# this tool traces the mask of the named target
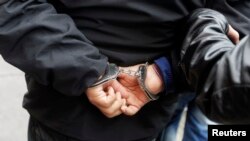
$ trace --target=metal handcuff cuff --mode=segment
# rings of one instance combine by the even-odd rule
[[[147,71],[148,63],[146,63],[142,65],[140,65],[137,71],[128,70],[120,69],[119,71],[119,67],[117,65],[110,63],[106,69],[104,75],[98,80],[99,81],[95,83],[90,87],[94,87],[104,83],[110,80],[115,79],[116,79],[119,74],[119,73],[123,73],[127,74],[131,76],[137,77],[138,82],[141,88],[144,92],[148,99],[151,101],[157,100],[159,97],[159,95],[152,94],[148,89],[146,85],[145,84],[145,80],[147,75]]]

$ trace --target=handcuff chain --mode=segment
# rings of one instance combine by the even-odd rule
[[[120,71],[120,73],[124,73],[131,76],[138,77],[140,76],[140,74],[138,70],[137,71],[129,70],[131,69],[128,70],[120,69],[119,73]]]
[[[141,74],[139,71],[141,71],[139,69],[139,67],[137,71],[129,70],[131,69],[126,70],[121,68],[119,71],[119,73],[124,73],[131,76],[139,78]],[[148,66],[148,62],[144,63],[146,64],[140,65],[142,66],[145,65],[143,66]]]
[[[159,95],[152,94],[148,89],[145,83],[146,75],[147,77],[147,72],[148,62],[147,62],[144,64],[139,66],[139,67],[137,71],[129,70],[131,69],[125,70],[121,68],[120,67],[119,73],[124,73],[131,76],[136,77],[137,77],[137,80],[141,88],[144,92],[144,93],[150,101],[153,101],[158,99],[159,97]]]

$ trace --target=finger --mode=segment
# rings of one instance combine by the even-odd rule
[[[121,108],[124,103],[124,100],[123,100],[120,92],[117,92],[116,94],[117,98],[116,96],[117,99],[111,107],[111,109],[112,107],[114,111],[113,115],[116,116],[122,114]]]
[[[136,114],[141,108],[142,107],[148,102],[149,102],[148,99],[146,101],[142,101],[137,97],[134,95],[129,95],[131,96],[127,99],[126,100],[126,105],[124,105],[121,107],[121,111],[126,115],[131,116]]]
[[[122,113],[129,116],[135,115],[140,109],[137,107],[133,105],[125,106],[123,105],[121,108]]]
[[[105,107],[110,107],[116,100],[116,95],[114,89],[112,87],[108,87],[108,90],[106,99],[106,103]]]
[[[116,93],[115,92],[113,88],[114,87],[110,87],[109,85],[108,90],[108,95],[112,95]]]
[[[127,106],[126,98],[125,100],[123,97],[122,102],[123,100],[122,106]]]
[[[121,109],[120,111],[122,104],[123,106],[124,101],[122,100],[121,95],[118,91],[115,95],[116,95],[116,99],[115,101],[110,107],[106,108],[101,108],[101,110],[104,114],[105,115],[110,118],[120,115],[122,113]]]
[[[115,102],[116,98],[114,91],[115,90],[111,87],[109,87],[108,90],[108,92],[103,92],[105,91],[99,92],[102,93],[99,97],[95,98],[96,104],[98,107],[107,108],[109,107]]]
[[[122,96],[122,98],[127,98],[128,97],[128,93],[125,87],[117,81],[115,81],[112,83],[112,87],[117,91],[119,91],[119,92]]]
[[[99,85],[94,87],[89,88],[86,90],[86,94],[90,97],[96,97],[100,95],[99,93],[103,91],[103,85]]]
[[[120,92],[116,92],[116,100],[118,101],[122,101],[122,97]]]
[[[104,99],[102,98],[106,97],[106,93],[104,92],[102,87],[100,86],[93,88],[88,88],[86,92],[86,94],[89,100],[92,104],[100,106],[101,105],[98,105],[101,99]]]
[[[240,43],[239,42],[239,33],[233,28],[232,27],[230,24],[229,26],[228,35],[227,33],[228,36],[234,44]]]

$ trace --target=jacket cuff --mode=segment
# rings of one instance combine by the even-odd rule
[[[166,57],[162,57],[154,61],[155,65],[156,64],[160,71],[162,78],[164,82],[164,93],[167,94],[171,92],[173,92],[174,88],[173,87],[173,78],[172,69],[170,64],[167,58]]]

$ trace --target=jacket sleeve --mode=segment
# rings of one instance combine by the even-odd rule
[[[44,0],[7,0],[4,2],[0,2],[0,53],[6,61],[20,69],[32,77],[38,82],[43,85],[50,86],[61,93],[72,96],[82,94],[88,86],[94,83],[103,72],[104,72],[107,65],[107,58],[99,53],[98,49],[77,29],[72,19],[68,16],[64,14],[58,14],[52,5],[51,5]]]
[[[215,11],[206,9],[199,9],[192,14],[187,24],[187,32],[181,51],[181,59],[180,64],[188,82],[198,94],[197,103],[203,112],[211,119],[219,122],[228,123],[250,123],[250,112],[249,114],[250,106],[249,104],[250,100],[250,56],[249,58],[250,50],[250,40],[248,36],[244,37],[239,44],[235,45],[227,38],[228,23],[225,17],[221,14]]]

